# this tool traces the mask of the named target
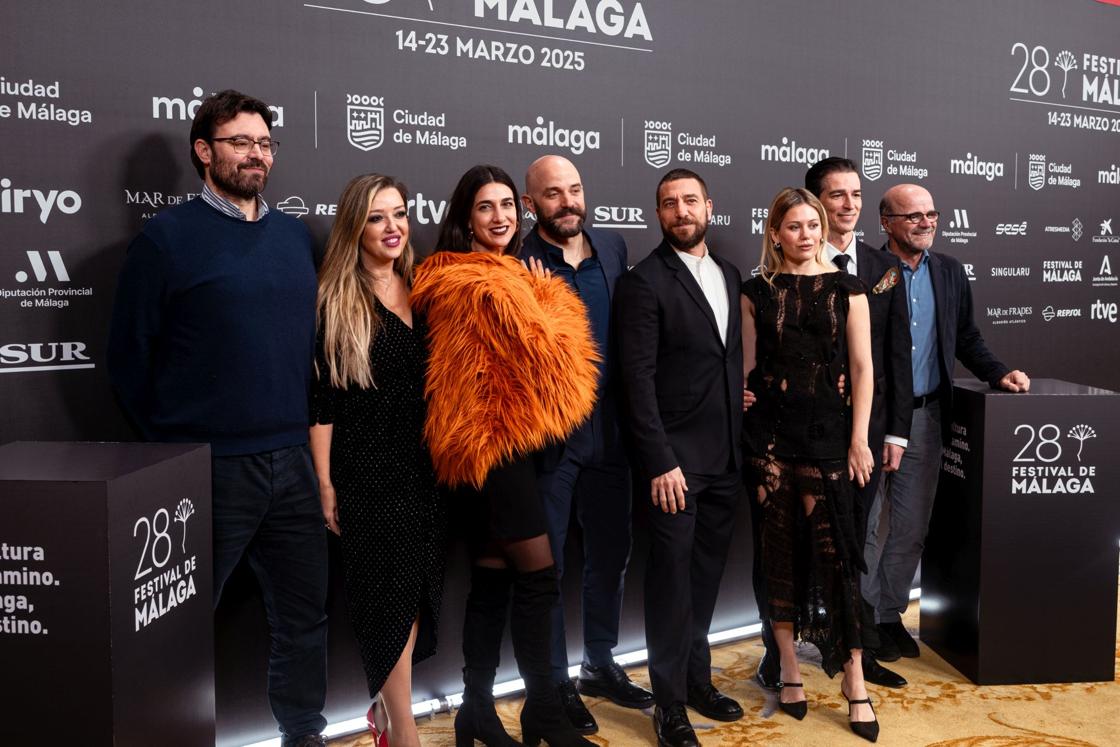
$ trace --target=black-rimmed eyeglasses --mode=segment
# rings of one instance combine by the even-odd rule
[[[240,155],[244,155],[248,153],[252,150],[254,145],[259,146],[263,155],[274,156],[279,142],[268,137],[255,140],[246,136],[233,136],[231,137],[221,137],[211,138],[211,142],[228,142],[236,154]]]
[[[934,210],[923,212],[915,212],[904,214],[883,214],[884,217],[893,218],[897,217],[906,219],[910,223],[916,224],[920,223],[923,217],[932,222],[936,222],[940,215],[940,211]]]

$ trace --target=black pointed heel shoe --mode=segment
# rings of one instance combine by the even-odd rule
[[[804,719],[807,713],[807,699],[788,703],[781,700],[781,690],[785,688],[799,687],[804,688],[802,683],[796,683],[778,682],[779,699],[778,704],[781,710],[799,721]]]
[[[878,720],[865,722],[863,721],[852,721],[852,705],[866,704],[870,706],[874,716],[875,714],[874,708],[870,697],[854,700],[849,699],[841,685],[841,694],[847,702],[849,706],[849,722],[852,732],[858,736],[870,742],[876,742],[880,729]]]

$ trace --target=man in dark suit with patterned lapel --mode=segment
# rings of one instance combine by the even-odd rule
[[[733,264],[710,253],[704,238],[713,207],[702,178],[687,169],[674,169],[663,177],[657,188],[657,212],[664,240],[653,252],[619,280],[615,308],[620,370],[638,473],[648,482],[650,547],[645,586],[645,623],[651,681],[656,702],[653,726],[661,747],[697,747],[698,742],[687,715],[686,704],[712,720],[732,721],[742,717],[742,707],[712,686],[710,653],[707,637],[725,564],[735,515],[742,495],[740,441],[743,394],[743,371],[739,273]]]
[[[547,447],[538,458],[538,490],[546,509],[553,555],[558,572],[563,573],[566,539],[573,512],[582,530],[584,566],[582,582],[583,658],[577,686],[569,677],[563,606],[558,600],[552,616],[552,675],[569,720],[580,734],[596,733],[597,723],[580,698],[581,694],[605,697],[624,707],[643,708],[653,704],[652,693],[632,683],[613,658],[612,650],[618,641],[624,577],[631,545],[631,476],[620,433],[618,381],[611,338],[611,305],[617,281],[627,269],[627,249],[623,238],[615,232],[597,230],[584,226],[586,214],[583,185],[577,168],[564,157],[549,155],[537,159],[527,170],[523,206],[536,215],[536,225],[524,239],[521,255],[527,264],[538,264],[566,281],[585,303],[592,332],[604,359],[600,366],[599,399],[589,420],[564,443]]]
[[[882,651],[892,645],[901,656],[918,657],[919,648],[900,621],[907,605],[910,587],[922,553],[937,486],[943,445],[948,443],[952,409],[953,376],[956,360],[991,386],[1013,392],[1027,391],[1031,382],[1023,371],[1010,370],[988,349],[974,321],[971,289],[962,264],[952,256],[931,252],[939,215],[929,192],[917,184],[899,184],[886,191],[880,204],[880,222],[888,236],[887,249],[900,260],[910,315],[912,350],[913,412],[909,444],[897,470],[886,476],[880,495],[882,512],[872,510],[868,531],[868,572],[863,589],[864,596],[875,606]]]

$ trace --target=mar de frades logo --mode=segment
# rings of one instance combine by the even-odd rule
[[[361,94],[348,94],[346,115],[347,119],[347,138],[349,143],[360,150],[367,152],[382,146],[384,138],[384,97]]]
[[[670,163],[672,154],[672,122],[667,122],[646,120],[644,132],[644,148],[643,153],[645,162],[653,168],[662,168]]]

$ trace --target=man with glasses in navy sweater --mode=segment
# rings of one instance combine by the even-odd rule
[[[214,605],[236,564],[245,555],[260,584],[270,623],[269,699],[286,747],[321,746],[326,682],[326,628],[327,549],[317,484],[308,449],[308,393],[314,349],[317,282],[309,231],[299,220],[269,209],[262,196],[278,145],[270,136],[271,112],[261,101],[227,89],[205,100],[195,116],[190,133],[191,159],[203,182],[200,198],[160,211],[131,243],[119,278],[108,350],[109,375],[122,405],[146,441],[210,443],[212,449]]]

